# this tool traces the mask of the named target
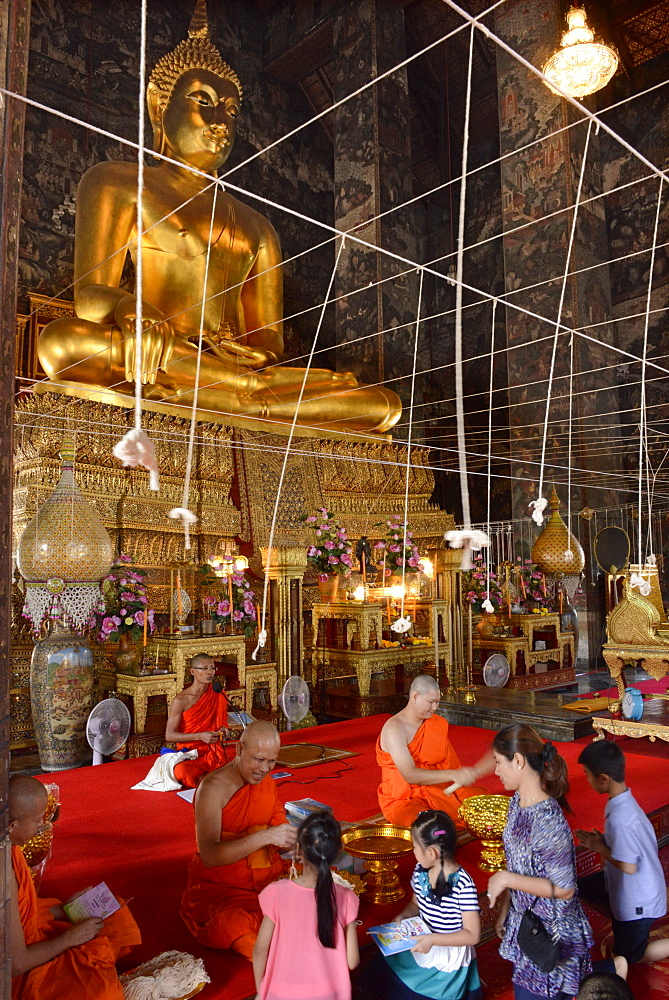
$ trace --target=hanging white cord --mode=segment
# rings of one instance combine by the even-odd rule
[[[277,489],[269,535],[263,590],[261,622],[258,622],[259,630],[257,644],[251,656],[256,661],[258,651],[264,647],[267,639],[266,622],[267,601],[272,548],[274,540],[276,521],[286,469],[302,400],[312,360],[331,293],[337,272],[340,259],[346,240],[345,235],[341,241],[325,296],[322,305],[317,326],[305,369],[285,450],[282,467]]]
[[[497,299],[494,299],[492,305],[491,339],[490,356],[489,395],[488,430],[488,457],[487,480],[487,502],[486,535],[490,540],[491,524],[491,469],[492,447],[492,408],[494,381],[493,376],[494,372],[495,328]],[[489,613],[494,613],[494,607],[490,598],[490,575],[491,553],[489,544],[486,550],[486,598],[482,604],[482,609]]]
[[[126,434],[113,448],[113,454],[127,467],[135,468],[140,465],[150,472],[150,488],[155,491],[159,490],[159,470],[153,443],[142,429],[142,360],[143,308],[143,201],[144,179],[144,123],[146,40],[146,21],[147,7],[146,0],[142,0],[141,7],[139,96],[139,118],[137,196],[137,250],[135,268],[135,291],[136,301],[134,366],[135,378],[134,428]]]
[[[543,522],[543,513],[547,505],[547,501],[543,494],[545,459],[553,377],[564,302],[569,274],[569,268],[577,222],[592,127],[592,120],[590,120],[588,126],[575,202],[563,277],[555,326],[547,392],[543,433],[538,494],[536,500],[530,502],[529,507],[533,508],[532,519],[540,526]]]
[[[412,369],[406,464],[405,481],[403,542],[402,588],[401,607],[400,617],[390,626],[392,631],[399,633],[407,632],[411,626],[411,619],[405,616],[405,592],[407,533],[408,527],[408,506],[410,471],[410,462],[412,439],[412,432],[413,412],[418,341],[421,315],[424,273],[422,267],[419,271],[419,282]]]
[[[644,459],[644,452],[647,448],[646,375],[647,352],[653,277],[663,190],[663,178],[660,179],[657,202],[648,282],[641,370],[639,434],[638,483],[638,553],[639,573],[632,573],[630,579],[630,587],[636,587],[641,595],[648,596],[652,589],[650,579],[645,579],[642,575],[647,553],[643,546],[642,537],[643,481],[643,474],[646,463]],[[651,510],[649,505],[648,514],[648,522],[650,528]]]
[[[186,465],[182,497],[182,506],[169,510],[168,517],[175,519],[181,519],[184,531],[184,547],[187,551],[191,548],[190,539],[190,525],[196,523],[197,517],[188,508],[196,422],[204,323],[206,306],[208,301],[207,290],[213,232],[217,202],[218,182],[213,189],[212,207],[205,265],[198,345],[196,364],[195,384],[193,394]],[[232,607],[229,614],[232,615]]]
[[[569,410],[568,433],[568,449],[567,474],[568,478],[567,489],[567,519],[568,539],[571,532],[571,470],[572,448],[572,430],[573,408],[573,369],[574,347],[574,335],[572,331],[570,335],[570,359],[569,382]],[[573,553],[569,546],[565,552],[565,562],[568,563],[573,559]]]
[[[461,564],[461,570],[472,570],[471,550],[479,550],[490,541],[483,531],[472,531],[469,498],[463,396],[463,354],[462,331],[463,295],[463,264],[464,260],[467,176],[474,42],[474,26],[472,25],[470,35],[463,141],[456,269],[455,344],[455,392],[458,458],[463,520],[463,530],[452,530],[445,533],[445,538],[452,548],[464,548]]]

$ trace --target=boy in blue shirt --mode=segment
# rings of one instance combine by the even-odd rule
[[[614,741],[600,740],[587,745],[578,758],[594,791],[609,796],[606,806],[604,834],[597,830],[576,832],[580,842],[587,848],[600,854],[605,862],[604,878],[611,912],[615,952],[633,963],[659,961],[669,957],[669,937],[649,941],[650,930],[653,923],[667,913],[666,888],[663,870],[658,855],[657,841],[652,825],[625,784],[625,760],[623,752]]]

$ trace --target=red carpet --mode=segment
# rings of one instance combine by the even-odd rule
[[[65,898],[82,887],[104,879],[116,893],[133,898],[130,906],[142,931],[143,943],[125,963],[126,969],[173,947],[203,957],[212,982],[202,993],[203,1000],[241,1000],[254,994],[251,964],[233,954],[199,948],[179,919],[179,902],[185,883],[187,863],[195,847],[192,807],[173,793],[131,791],[131,786],[144,777],[154,758],[142,758],[43,776],[60,784],[63,811],[55,830],[53,851],[40,892]],[[379,813],[376,792],[379,777],[374,751],[375,740],[387,716],[375,716],[282,735],[282,742],[314,742],[358,752],[360,756],[295,771],[293,777],[277,783],[282,801],[310,796],[332,805],[339,820],[358,821]],[[601,827],[605,800],[593,794],[575,761],[588,739],[559,746],[569,765],[572,784],[571,803],[575,813],[573,826]],[[660,777],[662,766],[652,758],[636,754],[628,760],[628,780],[639,802],[648,813],[667,802],[666,783]],[[452,740],[464,764],[474,762],[491,743],[491,731],[452,726]],[[482,889],[488,878],[476,869],[479,847],[474,843],[463,846],[459,858]],[[396,907],[386,909],[363,904],[361,915],[367,925],[393,917]],[[504,982],[509,966],[497,958],[493,942],[481,950],[482,963],[499,964]],[[498,780],[493,776],[481,782],[491,791],[501,792]],[[413,864],[407,857],[399,872],[407,880]]]

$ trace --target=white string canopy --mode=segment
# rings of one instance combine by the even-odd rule
[[[297,406],[285,449],[269,537],[270,552],[275,536],[276,519],[288,460],[300,454],[300,445],[294,446],[294,434],[307,375],[315,356],[330,349],[318,343],[325,307],[337,300],[330,294],[345,239],[364,250],[372,250],[396,266],[392,274],[370,284],[379,287],[389,282],[406,280],[407,273],[419,272],[419,291],[412,368],[394,375],[395,380],[410,379],[410,402],[404,416],[408,426],[404,523],[406,541],[409,471],[420,467],[412,461],[412,447],[429,441],[433,456],[432,469],[458,473],[463,516],[461,530],[448,536],[450,545],[464,548],[462,569],[471,568],[471,551],[488,546],[491,518],[492,461],[509,464],[508,476],[497,467],[493,478],[514,480],[513,459],[507,450],[493,456],[493,412],[505,416],[505,404],[493,409],[493,366],[505,366],[511,351],[529,351],[533,344],[552,338],[551,366],[547,377],[532,380],[533,389],[545,385],[545,412],[542,424],[528,420],[525,428],[542,439],[540,460],[533,450],[523,463],[538,480],[536,499],[530,505],[534,522],[542,524],[547,503],[543,488],[547,475],[568,487],[568,522],[571,518],[571,487],[582,486],[603,491],[614,487],[623,495],[637,486],[639,517],[637,542],[640,561],[643,549],[641,515],[644,481],[648,504],[645,514],[649,523],[651,515],[651,455],[655,431],[653,414],[661,427],[662,407],[647,404],[648,383],[669,375],[665,357],[654,351],[649,358],[649,329],[651,316],[665,314],[665,305],[651,310],[652,273],[657,251],[666,244],[658,243],[664,177],[668,175],[610,126],[601,112],[597,113],[567,97],[577,112],[573,121],[549,134],[523,144],[482,165],[469,169],[469,151],[473,64],[476,38],[479,34],[542,80],[542,73],[487,26],[484,19],[506,2],[499,0],[475,17],[451,0],[443,1],[460,18],[455,28],[335,103],[334,108],[346,104],[439,45],[447,45],[462,33],[467,32],[469,53],[464,112],[462,160],[460,175],[378,213],[373,222],[455,184],[460,184],[455,276],[442,272],[453,258],[450,253],[422,263],[376,244],[358,231],[346,233],[295,208],[230,181],[230,176],[332,112],[329,108],[281,136],[228,170],[224,181],[230,191],[304,224],[304,233],[317,232],[318,239],[289,258],[290,262],[321,249],[334,240],[340,241],[335,263],[326,294],[319,303],[292,314],[296,318],[318,307],[320,314],[310,350]],[[575,203],[546,213],[543,218],[564,219],[569,223],[569,239],[563,273],[495,295],[472,279],[465,282],[465,254],[501,238],[503,234],[485,235],[467,244],[467,186],[473,175],[556,136],[578,129],[587,130]],[[567,289],[576,276],[616,262],[620,266],[649,252],[643,248],[593,264],[576,267],[573,250],[579,212],[586,205],[598,205],[613,192],[648,183],[648,177],[658,178],[659,187],[644,324],[643,350],[638,354],[615,343],[611,331],[614,325],[629,321],[630,317],[616,316],[578,328],[574,326],[565,305]],[[138,168],[134,355],[130,347],[127,356],[133,358],[135,390],[134,426],[113,451],[128,466],[142,465],[151,471],[151,489],[158,489],[158,466],[154,445],[142,427],[142,380],[150,379],[155,373],[142,371],[142,339],[151,324],[142,318],[142,210],[144,163],[144,103],[146,40],[146,0],[141,4],[139,129],[137,144],[17,94],[13,97],[137,150]],[[641,173],[612,190],[589,191],[582,197],[592,128],[601,128]],[[169,515],[183,521],[185,549],[190,547],[189,528],[198,518],[188,507],[194,447],[198,441],[196,418],[205,306],[219,291],[208,297],[208,266],[219,182],[181,163],[213,187],[210,235],[201,307],[196,386],[193,396],[181,507],[172,508]],[[601,418],[615,415],[615,411],[574,413],[574,403],[581,395],[604,392],[620,384],[640,390],[639,424],[613,424],[610,438],[602,437]],[[466,375],[481,357],[490,357],[487,440],[484,430],[470,427],[467,446],[465,413]],[[420,370],[417,365],[418,326],[454,320],[455,361],[441,359]],[[534,337],[519,342],[495,342],[495,318],[498,301],[508,311],[527,318],[535,327]],[[470,338],[465,336],[467,321],[474,322],[474,310],[490,302],[493,310],[490,355],[466,354]],[[599,451],[623,457],[630,442],[638,442],[639,450],[638,477],[621,468],[596,468],[587,460]],[[453,289],[455,302],[432,316],[421,315],[424,279],[428,277],[440,287]],[[522,293],[561,282],[557,317],[546,316],[523,300]],[[472,526],[468,478],[473,476],[485,477],[487,493],[487,518],[484,526]],[[416,385],[420,380],[443,379],[450,374],[454,375],[455,393],[443,391],[439,400],[428,398],[416,403]],[[567,379],[569,406],[567,430],[562,415],[551,413],[551,405],[563,382]],[[574,371],[574,344],[594,351],[599,363]],[[669,484],[665,477],[658,479],[660,464],[653,480],[655,502],[669,498]],[[349,341],[353,344],[397,334],[397,326],[384,330],[371,330]],[[567,375],[555,372],[556,360],[563,346],[569,349],[569,370]],[[266,638],[268,568],[264,584],[260,638]],[[566,439],[566,459],[549,455],[549,442]],[[440,416],[451,447],[442,444],[433,427],[435,411]],[[622,363],[640,374],[619,384],[616,373]],[[504,236],[522,231],[542,220],[530,220],[504,230]],[[350,299],[369,288],[344,289],[338,297]],[[455,427],[446,426],[444,416],[455,403]],[[496,447],[504,449],[512,440],[495,435]],[[237,442],[234,446],[252,451],[258,447],[250,442]],[[157,433],[153,435],[159,448],[166,446],[167,440]],[[293,364],[302,360],[300,353],[282,363]],[[177,405],[176,398],[160,400],[164,406]],[[516,392],[521,387],[508,383],[505,389]],[[341,455],[335,461],[352,461],[354,457]],[[518,406],[529,406],[531,401],[520,400]],[[602,384],[591,385],[596,375]],[[67,370],[58,374],[67,381]],[[658,83],[644,93],[665,85]],[[485,561],[490,572],[490,554]],[[403,601],[400,619],[405,619]],[[471,417],[478,411],[468,408]],[[626,102],[643,96],[633,95]]]

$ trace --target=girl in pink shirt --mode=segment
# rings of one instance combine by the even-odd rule
[[[303,873],[297,880],[283,880],[267,885],[258,897],[264,915],[253,954],[253,964],[258,1000],[351,1000],[350,970],[358,966],[359,954],[355,922],[358,911],[358,899],[351,889],[334,884],[330,867],[341,853],[341,827],[330,813],[321,812],[310,815],[300,826],[298,832],[298,858],[303,864]]]

